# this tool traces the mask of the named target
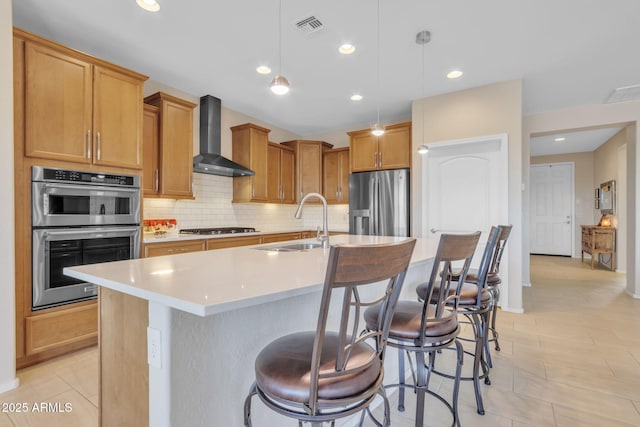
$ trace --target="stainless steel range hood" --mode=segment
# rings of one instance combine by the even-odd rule
[[[222,156],[221,151],[221,100],[208,94],[200,98],[200,154],[194,157],[193,162],[193,171],[197,173],[202,173],[232,177],[237,176],[250,176],[255,175],[255,172]]]

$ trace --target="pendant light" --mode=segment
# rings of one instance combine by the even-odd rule
[[[281,30],[281,5],[282,1],[279,0],[278,35],[278,46],[279,54],[278,73],[273,79],[270,84],[270,88],[272,92],[278,95],[283,95],[289,92],[289,83],[286,77],[282,76],[281,74],[282,45],[281,41],[282,37]]]
[[[383,135],[385,131],[383,126],[380,123],[380,0],[378,0],[377,3],[377,119],[376,123],[372,126],[372,134],[375,136],[379,136]]]
[[[425,124],[424,109],[425,87],[425,46],[431,39],[431,32],[424,30],[416,34],[416,43],[422,46],[422,72],[421,76],[422,80],[422,95],[423,99],[421,100],[422,104],[422,140],[423,144],[421,144],[418,150],[418,154],[424,154],[428,153],[429,149],[428,145],[425,144]]]

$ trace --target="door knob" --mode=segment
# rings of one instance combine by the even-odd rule
[[[430,232],[434,234],[440,231],[440,230],[432,228],[431,230],[430,228]]]

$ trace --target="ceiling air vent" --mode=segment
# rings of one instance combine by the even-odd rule
[[[605,104],[612,103],[640,100],[640,84],[615,89],[604,101]]]
[[[306,34],[310,34],[319,31],[324,28],[323,23],[319,19],[314,16],[310,16],[299,20],[294,24],[300,31]]]

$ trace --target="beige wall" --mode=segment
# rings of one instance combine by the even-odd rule
[[[4,183],[0,187],[0,217],[1,221],[0,230],[3,237],[0,242],[0,350],[0,393],[18,386],[15,374],[15,323],[14,252],[13,169],[13,96],[12,21],[11,0],[0,0],[0,182]]]
[[[575,197],[574,204],[575,219],[574,226],[574,246],[573,257],[579,257],[581,253],[581,225],[591,225],[596,224],[599,219],[594,208],[594,152],[568,153],[567,154],[531,157],[530,164],[566,163],[571,161],[574,165],[574,193]]]
[[[522,310],[522,198],[522,166],[523,162],[522,145],[522,80],[514,80],[413,101],[412,109],[413,134],[412,141],[414,153],[421,144],[503,134],[508,134],[508,220],[514,227],[508,246],[509,265],[508,272],[508,289],[503,290],[502,305],[505,310],[518,311]],[[414,154],[412,176],[412,199],[416,201],[422,198],[422,162],[420,156]],[[412,233],[420,236],[422,228],[422,207],[420,203],[412,203]]]
[[[612,225],[617,228],[617,236],[616,271],[626,271],[627,220],[627,216],[624,211],[626,206],[626,159],[627,129],[625,128],[619,132],[594,151],[594,188],[599,188],[600,184],[612,180],[616,180],[616,210],[615,214],[611,216],[612,220]],[[600,219],[600,212],[595,210],[595,215]]]
[[[636,124],[640,119],[640,102],[634,101],[620,103],[588,105],[556,111],[534,114],[523,118],[523,150],[528,153],[530,149],[530,141],[531,135],[544,133],[565,132],[573,130],[611,126],[626,126],[626,151],[619,154],[619,159],[626,160],[626,184],[626,189],[622,190],[626,195],[626,205],[623,209],[626,213],[627,222],[625,235],[627,239],[626,250],[627,292],[636,298],[640,298],[640,244],[640,212],[637,208],[637,202],[636,192],[640,187],[640,152],[636,145],[640,137],[640,130]],[[523,199],[523,213],[526,226],[523,231],[523,246],[528,253],[529,242],[528,227],[529,218],[528,213],[529,181],[528,173],[524,175],[525,183],[525,191]],[[529,265],[527,261],[524,273],[526,281],[529,277]],[[524,164],[527,170],[529,166],[529,160],[525,157]]]

